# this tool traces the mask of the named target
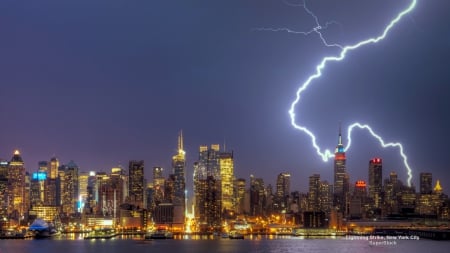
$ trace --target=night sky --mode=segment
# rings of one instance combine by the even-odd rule
[[[62,164],[74,160],[82,170],[108,171],[119,164],[127,168],[129,159],[145,160],[145,174],[150,178],[152,166],[163,166],[169,174],[172,156],[176,153],[178,131],[183,130],[187,155],[187,174],[190,179],[201,144],[226,143],[227,150],[234,150],[235,176],[246,178],[253,174],[274,186],[277,173],[290,172],[292,176],[291,190],[307,191],[308,177],[315,173],[332,183],[333,162],[324,163],[311,146],[309,137],[291,127],[288,112],[298,87],[304,82],[324,56],[337,54],[337,49],[325,48],[316,34],[308,36],[283,32],[255,31],[259,27],[288,28],[306,32],[315,26],[314,21],[301,7],[294,7],[281,0],[174,1],[162,0],[82,0],[72,1],[50,0],[30,1],[4,0],[0,3],[0,157],[10,160],[14,149],[19,148],[28,171],[37,170],[39,160],[48,160],[56,154]],[[320,146],[333,150],[336,145],[339,123],[345,128],[355,121],[370,124],[385,140],[403,142],[414,175],[413,182],[418,187],[419,172],[432,172],[434,181],[440,179],[445,192],[450,193],[449,158],[450,146],[450,2],[446,0],[419,0],[414,11],[401,20],[384,41],[350,52],[342,63],[329,63],[322,78],[315,81],[304,94],[296,111],[298,121],[316,133]],[[349,1],[314,0],[306,2],[322,23],[332,20],[338,21],[323,32],[329,42],[347,45],[381,33],[390,20],[410,4],[409,0]],[[406,171],[397,149],[382,149],[367,132],[359,130],[354,133],[352,147],[347,153],[347,168],[352,183],[359,179],[367,180],[369,159],[377,156],[383,158],[383,178],[391,171],[397,171],[401,180],[406,183]]]

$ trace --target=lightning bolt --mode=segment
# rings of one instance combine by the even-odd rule
[[[261,28],[258,30],[281,31],[295,33],[299,33],[304,35],[308,35],[314,32],[318,34],[324,45],[328,47],[334,46],[340,48],[340,53],[336,56],[330,56],[324,57],[316,67],[316,71],[306,79],[297,90],[295,99],[292,103],[289,112],[292,126],[297,129],[307,134],[311,139],[312,144],[317,153],[325,163],[326,162],[335,155],[327,149],[322,152],[316,140],[316,136],[307,128],[296,123],[296,117],[295,108],[300,101],[302,93],[311,85],[312,81],[322,76],[322,72],[325,68],[328,62],[338,62],[344,60],[348,52],[369,44],[374,44],[384,39],[392,28],[402,19],[402,17],[411,12],[416,7],[417,0],[412,0],[408,6],[403,10],[393,19],[390,22],[379,36],[370,38],[356,43],[352,45],[342,46],[338,44],[328,44],[321,32],[322,27],[313,12],[307,8],[304,0],[302,5],[307,13],[315,19],[316,25],[313,29],[307,32],[298,32],[285,28],[275,29],[265,28]],[[351,138],[352,132],[354,128],[364,129],[368,131],[374,138],[378,140],[380,144],[383,148],[392,147],[398,148],[408,175],[407,183],[411,187],[412,171],[408,163],[408,159],[404,151],[403,145],[400,143],[385,142],[370,126],[356,122],[349,126],[347,134],[348,143],[344,150],[347,151],[351,146],[352,141]]]

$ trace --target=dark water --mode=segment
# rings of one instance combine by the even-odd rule
[[[31,252],[42,253],[60,252],[65,253],[112,253],[125,252],[129,253],[152,252],[161,252],[165,253],[180,252],[194,252],[198,253],[217,252],[231,252],[235,253],[246,252],[271,252],[280,253],[309,252],[313,253],[326,252],[358,253],[381,252],[424,252],[428,253],[441,252],[449,252],[450,246],[450,241],[415,240],[388,240],[393,245],[370,245],[369,241],[363,240],[348,240],[344,238],[330,239],[304,239],[296,237],[275,238],[263,237],[255,237],[242,240],[218,239],[188,239],[160,240],[147,241],[137,238],[122,239],[118,238],[110,240],[89,240],[60,238],[41,240],[0,240],[0,253],[27,253]]]

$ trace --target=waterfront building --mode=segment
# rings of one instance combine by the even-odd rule
[[[172,157],[173,189],[173,201],[172,201],[174,208],[174,213],[173,222],[179,224],[183,224],[185,220],[186,206],[185,207],[186,201],[186,181],[185,177],[186,163],[185,154],[183,143],[183,135],[181,131],[178,137],[178,147],[177,154]]]
[[[0,160],[0,229],[4,227],[8,216],[8,178],[9,162],[5,160],[1,159]]]
[[[26,206],[25,193],[25,176],[26,172],[23,160],[19,151],[20,150],[15,150],[12,158],[9,163],[8,174],[8,213],[13,220],[19,221],[28,211]]]

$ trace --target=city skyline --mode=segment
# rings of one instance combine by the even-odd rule
[[[1,3],[7,25],[0,28],[5,38],[0,42],[1,66],[0,112],[4,118],[0,135],[0,157],[9,161],[15,148],[21,150],[27,171],[37,170],[39,161],[48,160],[55,155],[64,164],[74,159],[82,171],[95,170],[107,171],[121,163],[125,168],[129,160],[145,160],[146,178],[150,177],[151,167],[160,166],[167,170],[171,169],[171,156],[176,153],[176,135],[181,128],[184,132],[186,156],[186,176],[192,175],[193,163],[198,159],[198,146],[226,143],[227,149],[235,151],[235,175],[247,179],[254,173],[274,186],[275,174],[287,171],[298,185],[291,185],[292,189],[307,190],[309,175],[318,174],[332,183],[333,162],[323,163],[311,147],[308,139],[290,127],[287,109],[297,87],[329,49],[323,48],[317,37],[253,31],[259,27],[289,27],[304,31],[315,25],[301,8],[290,6],[280,1],[262,1],[215,3],[202,2],[202,8],[185,3],[144,3],[117,8],[121,1],[101,1],[94,3],[61,3],[48,0],[39,4]],[[336,145],[336,133],[339,122],[345,125],[354,120],[361,120],[370,124],[389,141],[403,142],[413,171],[413,182],[418,191],[421,172],[431,172],[446,191],[450,185],[445,156],[449,138],[449,75],[446,70],[450,53],[449,18],[445,11],[450,4],[442,0],[428,3],[419,0],[416,9],[397,25],[386,41],[351,54],[343,64],[331,66],[305,99],[310,106],[301,108],[302,122],[315,122],[320,144],[330,149]],[[397,2],[360,3],[353,1],[342,5],[325,1],[307,2],[322,21],[335,20],[341,25],[331,25],[326,31],[328,40],[346,44],[378,33],[390,18],[410,2],[405,0]],[[353,141],[355,146],[347,152],[347,172],[351,175],[350,184],[361,179],[367,180],[367,161],[375,157],[382,157],[385,174],[396,170],[401,181],[406,182],[405,171],[396,149],[381,149],[366,132],[357,132]]]

